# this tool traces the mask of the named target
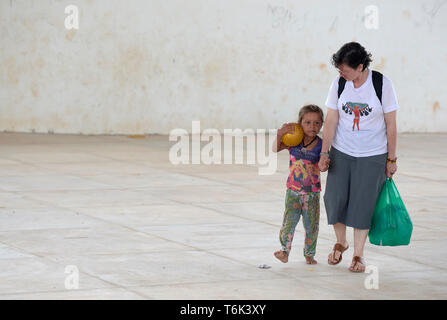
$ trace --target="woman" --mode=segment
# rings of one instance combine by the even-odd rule
[[[319,167],[321,171],[328,171],[324,200],[329,224],[334,226],[337,242],[328,257],[328,263],[333,266],[341,262],[343,253],[349,246],[346,240],[346,226],[354,228],[354,254],[349,270],[353,272],[365,272],[363,252],[376,202],[385,180],[396,172],[396,143],[397,137],[396,122],[397,100],[393,86],[390,80],[381,74],[370,70],[371,55],[359,43],[351,42],[342,46],[332,57],[332,63],[339,71],[340,75],[335,78],[330,88],[326,103],[328,111],[323,132],[323,142]]]

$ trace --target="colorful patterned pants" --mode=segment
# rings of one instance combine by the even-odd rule
[[[319,228],[320,206],[320,192],[309,192],[302,194],[290,189],[287,189],[285,204],[285,209],[283,221],[279,236],[281,245],[281,250],[285,251],[289,253],[291,249],[291,246],[296,226],[302,215],[305,232],[304,256],[314,256],[316,252],[316,247]]]

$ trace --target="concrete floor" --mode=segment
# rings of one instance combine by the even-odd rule
[[[336,266],[327,266],[327,256],[335,240],[332,227],[328,226],[323,202],[315,267],[306,265],[302,256],[303,238],[302,222],[298,226],[289,263],[283,264],[273,257],[273,252],[279,248],[278,234],[282,220],[289,157],[283,150],[278,159],[279,169],[274,175],[260,176],[255,165],[172,165],[168,160],[168,152],[173,143],[165,136],[154,135],[141,138],[122,136],[89,136],[0,133],[0,299],[447,299],[447,177],[447,163],[446,134],[400,135],[398,143],[398,171],[395,181],[413,221],[414,229],[411,245],[402,247],[378,247],[367,243],[365,253],[367,264],[378,268],[379,289],[366,289],[365,282],[370,274],[353,274],[348,271],[353,249],[347,251],[342,262]],[[65,285],[73,276],[66,266],[75,266],[79,271],[79,289],[67,289]],[[348,240],[352,245],[352,229],[348,229]],[[270,265],[271,269],[259,269],[260,264]],[[327,176],[323,173],[323,188]]]

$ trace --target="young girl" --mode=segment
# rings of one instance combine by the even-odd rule
[[[316,264],[317,262],[313,257],[315,256],[317,239],[319,228],[319,204],[321,187],[320,178],[320,173],[318,165],[322,144],[322,140],[316,135],[320,132],[323,122],[323,112],[317,105],[306,105],[300,109],[298,123],[302,127],[304,134],[303,141],[297,146],[293,147],[289,147],[282,143],[281,139],[284,134],[293,132],[294,123],[286,123],[278,130],[276,139],[273,145],[273,151],[278,152],[286,148],[290,153],[290,159],[289,163],[290,173],[287,182],[287,187],[283,222],[279,237],[281,245],[281,250],[274,252],[275,257],[284,263],[288,262],[288,258],[296,226],[302,215],[305,232],[304,256],[307,264]]]

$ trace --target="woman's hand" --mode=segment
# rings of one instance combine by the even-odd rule
[[[386,174],[387,178],[391,178],[397,170],[397,166],[396,163],[393,163],[387,162],[386,169]]]
[[[321,155],[320,158],[320,162],[319,160],[318,166],[321,172],[323,172],[327,171],[330,163],[330,158],[325,155]]]

